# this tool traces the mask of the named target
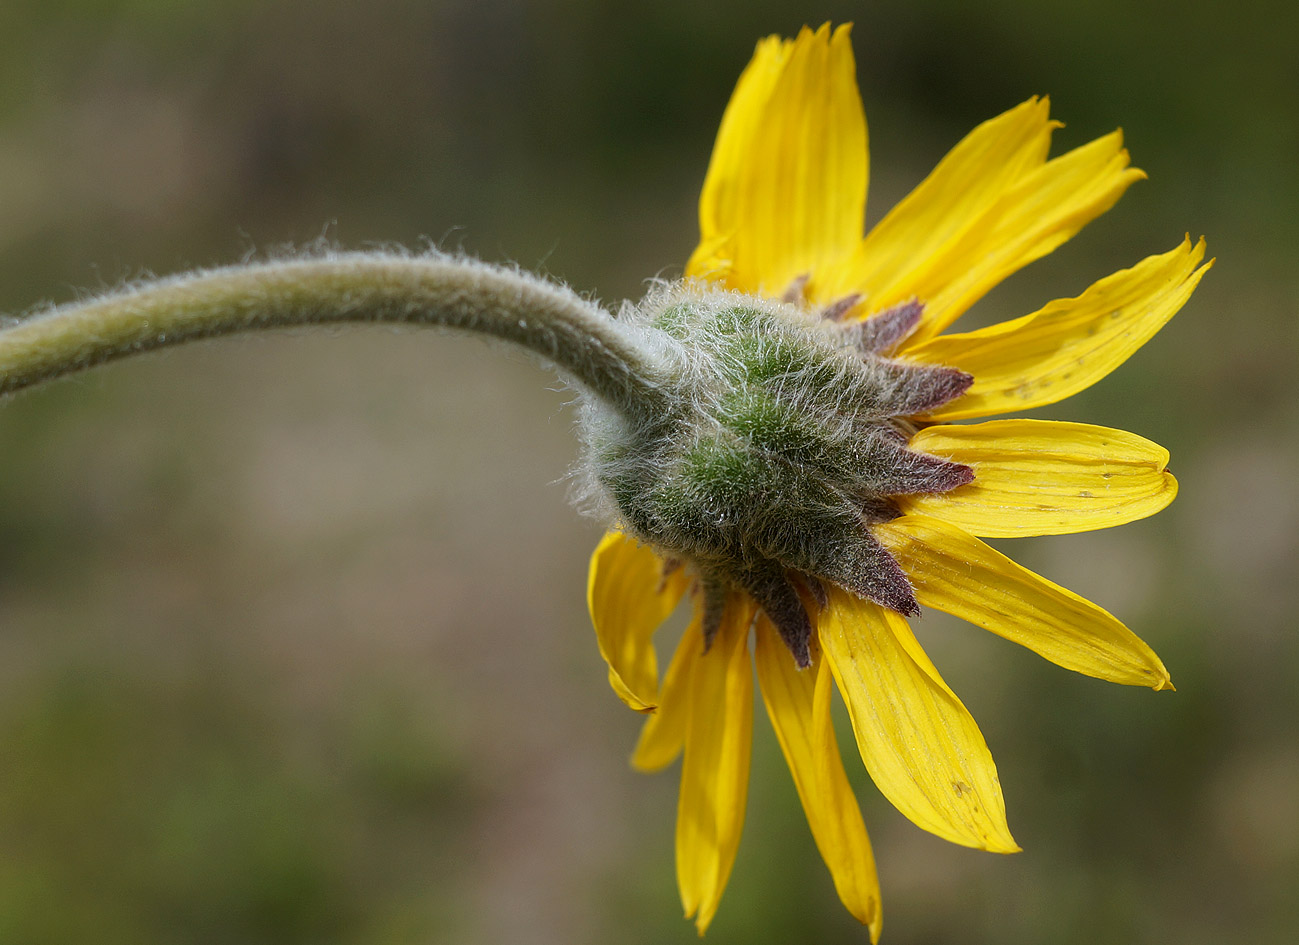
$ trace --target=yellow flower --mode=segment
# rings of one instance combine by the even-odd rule
[[[1068,533],[1119,525],[1157,512],[1177,493],[1165,449],[1130,433],[1083,424],[1009,419],[958,425],[949,423],[1052,404],[1095,383],[1127,359],[1185,303],[1206,269],[1203,241],[1153,256],[1021,318],[962,334],[940,334],[996,283],[1064,242],[1111,205],[1143,173],[1131,167],[1118,131],[1048,161],[1052,122],[1045,99],[1032,99],[975,128],[926,179],[862,238],[867,182],[867,136],[847,27],[826,27],[788,40],[772,37],[760,41],[723,117],[700,203],[701,240],[686,275],[755,296],[782,297],[881,327],[874,347],[903,362],[959,369],[974,378],[966,391],[908,417],[909,449],[970,467],[974,480],[956,488],[894,497],[900,516],[870,522],[870,532],[902,568],[920,604],[945,611],[1023,645],[1064,667],[1114,682],[1170,689],[1170,677],[1156,654],[1108,612],[1008,560],[978,539]],[[685,910],[702,934],[713,918],[734,861],[745,812],[751,737],[753,670],[819,849],[845,906],[878,938],[881,918],[878,878],[862,817],[843,768],[831,720],[832,691],[837,688],[848,708],[863,763],[884,796],[917,825],[956,843],[997,852],[1015,852],[993,759],[975,722],[921,649],[903,615],[830,582],[797,584],[812,624],[811,667],[800,669],[772,622],[748,593],[728,587],[719,625],[697,593],[693,618],[660,685],[652,636],[698,577],[617,530],[603,538],[591,561],[588,602],[611,684],[625,703],[648,716],[632,761],[640,770],[660,770],[684,751],[676,839],[678,881]]]

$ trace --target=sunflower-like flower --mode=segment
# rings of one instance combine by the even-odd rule
[[[688,263],[686,286],[662,290],[623,318],[636,322],[695,384],[669,416],[586,422],[589,451],[619,525],[600,542],[591,562],[588,604],[613,688],[629,707],[648,714],[632,763],[656,771],[683,754],[676,838],[677,876],[683,904],[702,934],[713,918],[736,856],[745,812],[751,739],[754,674],[818,846],[844,905],[879,939],[880,890],[870,843],[836,743],[830,708],[836,687],[846,704],[863,762],[882,794],[917,825],[953,842],[996,852],[1016,852],[993,760],[976,723],[918,644],[906,618],[932,606],[1025,646],[1065,668],[1119,683],[1170,689],[1170,676],[1156,654],[1113,615],[1002,556],[979,539],[1059,534],[1109,527],[1151,515],[1177,493],[1165,449],[1131,433],[1084,424],[1017,419],[952,424],[1054,403],[1099,381],[1145,343],[1186,302],[1205,270],[1203,241],[1153,256],[1031,314],[969,333],[941,333],[993,286],[1070,238],[1139,179],[1117,132],[1048,160],[1052,130],[1046,99],[1031,99],[971,131],[918,187],[862,238],[867,182],[867,133],[846,25],[761,40],[724,114],[700,202],[701,242]],[[652,636],[689,592],[693,617],[660,684]]]

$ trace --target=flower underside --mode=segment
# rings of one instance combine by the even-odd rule
[[[686,381],[668,395],[669,409],[649,419],[631,420],[590,404],[583,423],[596,482],[628,530],[667,558],[688,562],[697,571],[703,599],[705,646],[716,636],[729,590],[745,590],[766,613],[801,667],[810,666],[811,625],[804,596],[823,599],[825,581],[908,616],[920,610],[905,572],[870,529],[901,514],[894,497],[946,492],[973,481],[972,468],[908,449],[909,417],[926,413],[962,395],[974,380],[969,374],[940,365],[909,363],[886,356],[918,323],[924,306],[911,300],[854,323],[839,320],[857,301],[850,296],[815,313],[796,303],[801,285],[797,281],[783,301],[767,300],[688,283],[655,291],[640,305],[623,313]]]
[[[1140,178],[1117,131],[1053,157],[1048,100],[1032,98],[971,130],[911,193],[863,232],[869,175],[867,134],[847,25],[760,40],[723,116],[699,202],[699,242],[685,269],[689,283],[661,288],[619,318],[662,362],[653,410],[616,412],[589,401],[583,411],[585,492],[613,524],[592,554],[587,600],[611,687],[629,708],[647,715],[631,763],[650,772],[682,758],[676,839],[677,879],[685,912],[703,933],[715,915],[738,850],[747,798],[754,673],[816,842],[845,907],[879,940],[882,919],[879,884],[866,828],[838,752],[831,691],[842,696],[863,764],[880,793],[917,826],[955,843],[996,852],[1016,852],[995,764],[976,722],[930,660],[905,619],[922,605],[961,618],[1072,671],[1122,684],[1172,688],[1168,671],[1151,648],[1105,609],[1016,564],[980,539],[1066,534],[1111,527],[1156,513],[1178,492],[1163,447],[1121,429],[1037,419],[986,419],[1053,404],[1084,390],[1120,366],[1180,309],[1210,266],[1203,243],[1189,240],[1023,315],[965,332],[947,330],[999,282],[1065,243]],[[662,677],[653,637],[693,582],[697,589],[690,621]]]

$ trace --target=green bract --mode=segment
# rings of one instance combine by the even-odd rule
[[[809,663],[810,624],[799,591],[821,597],[824,580],[907,615],[918,609],[904,572],[871,534],[871,525],[898,516],[892,496],[949,490],[972,480],[970,468],[906,449],[910,417],[952,400],[969,388],[970,376],[942,366],[909,364],[884,355],[917,323],[922,307],[908,302],[856,324],[836,321],[855,299],[817,314],[797,305],[687,283],[659,288],[638,306],[627,306],[619,316],[659,353],[671,379],[659,413],[632,419],[588,398],[581,423],[587,448],[589,492],[604,498],[623,527],[667,557],[686,561],[697,568],[705,594],[715,600],[705,610],[720,616],[720,595],[730,588],[745,589],[774,621],[801,666]],[[704,628],[707,639],[716,631],[716,620]]]

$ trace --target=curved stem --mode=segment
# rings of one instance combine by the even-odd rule
[[[638,416],[658,405],[668,378],[664,367],[626,326],[569,290],[518,271],[449,256],[404,256],[387,253],[344,253],[320,258],[234,266],[159,280],[82,302],[68,304],[0,328],[0,395],[121,357],[200,338],[295,325],[353,322],[380,322],[449,327],[487,334],[519,344],[554,363],[626,415]]]

